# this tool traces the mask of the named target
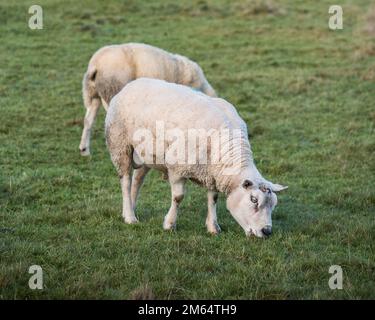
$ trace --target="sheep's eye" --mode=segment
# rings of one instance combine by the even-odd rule
[[[258,199],[256,197],[252,196],[251,196],[250,200],[252,201],[250,202],[257,203],[258,203]]]

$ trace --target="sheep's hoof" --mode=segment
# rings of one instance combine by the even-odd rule
[[[84,149],[80,149],[80,152],[81,156],[90,156],[90,150],[86,148],[82,148]]]
[[[163,225],[163,229],[166,231],[172,231],[176,229],[176,224],[174,223],[172,223],[164,221]]]
[[[128,224],[135,224],[139,222],[139,221],[136,217],[133,217],[129,218],[124,218],[125,223]]]
[[[207,230],[210,234],[214,235],[218,235],[221,231],[221,230],[220,226],[216,223],[211,223],[213,224],[206,224],[207,228]]]

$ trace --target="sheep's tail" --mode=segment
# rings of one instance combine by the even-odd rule
[[[92,68],[89,67],[83,78],[83,97],[84,103],[86,107],[91,105],[92,101],[94,98],[98,98],[98,93],[95,87],[95,81],[97,73],[97,71],[96,67],[92,67]]]
[[[213,97],[217,97],[217,95],[215,91],[206,79],[203,84],[203,89],[202,91],[209,96]]]

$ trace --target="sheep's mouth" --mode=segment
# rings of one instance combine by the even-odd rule
[[[255,234],[251,228],[249,228],[249,229],[245,231],[247,237],[251,237],[252,235],[256,235]]]
[[[257,238],[265,238],[264,234],[261,232],[257,232],[254,230],[250,228],[249,229],[245,231],[247,237],[251,237],[253,236]]]

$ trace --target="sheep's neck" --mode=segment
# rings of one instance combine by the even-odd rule
[[[262,178],[254,163],[252,154],[249,142],[245,139],[241,139],[235,143],[232,143],[230,148],[228,148],[227,153],[223,155],[221,165],[214,167],[213,173],[215,180],[217,190],[226,194],[228,194],[232,191],[234,187],[240,184],[243,179],[251,179],[259,182]]]

